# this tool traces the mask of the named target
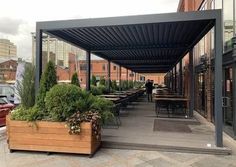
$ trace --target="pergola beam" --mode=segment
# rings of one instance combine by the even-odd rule
[[[183,45],[179,45],[178,44],[174,45],[158,45],[148,46],[150,45],[144,46],[146,45],[142,46],[143,45],[139,46],[140,45],[136,46],[118,46],[112,47],[112,46],[108,48],[101,47],[99,48],[91,48],[91,52],[96,53],[102,52],[103,53],[117,51],[124,51],[137,50],[141,50],[148,49],[146,50],[153,49],[166,50],[170,49],[185,50],[188,48],[188,44]]]

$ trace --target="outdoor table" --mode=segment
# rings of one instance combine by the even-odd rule
[[[181,95],[173,94],[154,94],[154,97],[159,98],[185,98]]]
[[[159,109],[157,113],[157,109],[158,105],[162,105],[163,106],[167,109],[168,115],[169,118],[170,113],[169,109],[171,108],[173,112],[176,107],[177,106],[181,106],[184,110],[186,116],[186,112],[187,104],[189,100],[187,98],[179,97],[156,97],[154,98],[155,104],[155,110],[157,114],[158,117],[159,111]]]
[[[116,103],[120,102],[120,98],[116,97],[104,97],[104,99],[109,100],[115,103]]]
[[[103,95],[99,95],[100,97],[111,98],[115,98],[113,97],[118,98],[119,98],[119,95],[109,94],[105,94]]]

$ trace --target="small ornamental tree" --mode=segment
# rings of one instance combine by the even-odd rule
[[[41,77],[40,84],[40,86],[38,94],[36,103],[40,110],[45,111],[45,101],[44,101],[46,94],[53,86],[57,84],[57,79],[55,66],[53,62],[51,61],[50,60],[47,64],[46,68]]]
[[[23,78],[21,82],[19,81],[17,81],[17,86],[16,88],[19,96],[20,96],[22,108],[23,107],[27,109],[33,106],[34,106],[35,102],[35,67],[31,64],[26,63],[25,65],[25,69],[23,74],[22,77]]]
[[[75,85],[79,87],[80,87],[80,85],[77,73],[76,71],[72,76],[71,80],[71,84]]]
[[[95,86],[97,86],[97,81],[95,76],[93,75],[92,74],[91,84]]]

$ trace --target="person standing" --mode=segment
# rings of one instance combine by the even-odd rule
[[[148,101],[151,101],[152,103],[152,93],[153,87],[153,83],[148,79],[145,85],[146,89],[146,90]]]

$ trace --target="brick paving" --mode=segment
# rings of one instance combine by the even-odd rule
[[[152,151],[132,150],[110,149],[106,149],[102,148],[91,158],[85,155],[71,154],[59,154],[55,153],[48,155],[42,152],[35,152],[17,151],[10,154],[7,146],[5,130],[4,128],[0,128],[0,167],[173,167],[228,167],[236,167],[236,149],[234,149],[232,155],[212,155],[204,154],[182,153],[172,152]],[[208,129],[199,125],[194,131],[200,131]],[[230,143],[233,144],[232,147],[236,148],[236,142],[234,141]],[[212,131],[209,127],[209,131],[210,132],[206,131],[207,136],[209,132],[212,135]],[[138,107],[134,108],[137,110]]]
[[[0,142],[0,167],[173,167],[186,167],[190,166],[195,167],[236,167],[236,155],[221,156],[201,154],[181,153],[166,152],[150,151],[130,150],[108,149],[101,149],[97,152],[93,158],[89,158],[85,155],[69,154],[56,154],[47,155],[46,153],[38,152],[31,152],[17,151],[13,153],[9,153],[7,146],[6,139],[2,138]]]

